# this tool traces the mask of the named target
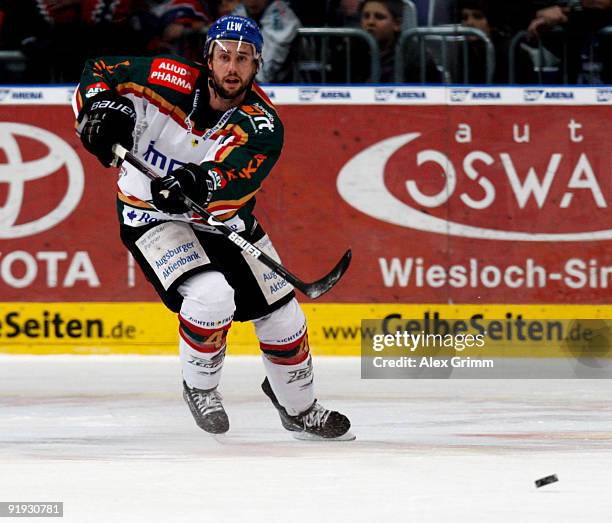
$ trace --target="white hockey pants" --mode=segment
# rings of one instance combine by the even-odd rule
[[[184,298],[179,315],[179,345],[181,366],[184,380],[191,387],[207,390],[218,386],[225,355],[227,333],[231,325],[235,308],[234,291],[220,272],[209,271],[197,274],[179,286],[178,290]],[[260,346],[266,374],[280,404],[293,416],[309,408],[314,401],[312,363],[308,342],[305,316],[295,298],[274,312],[253,321]]]

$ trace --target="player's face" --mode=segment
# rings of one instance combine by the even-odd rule
[[[214,43],[213,53],[209,61],[209,66],[213,76],[213,79],[221,96],[227,99],[233,99],[241,95],[248,87],[255,75],[257,70],[257,64],[254,54],[254,50],[252,45],[233,41],[219,41]]]
[[[396,35],[400,30],[400,26],[399,22],[395,20],[393,16],[386,6],[386,5],[380,2],[372,1],[366,3],[363,7],[361,14],[361,27],[368,32],[380,43],[389,43],[394,41]]]

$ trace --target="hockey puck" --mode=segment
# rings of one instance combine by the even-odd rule
[[[556,482],[560,481],[559,480],[556,474],[554,474],[539,479],[535,481],[535,484],[536,488],[539,488],[546,485]]]

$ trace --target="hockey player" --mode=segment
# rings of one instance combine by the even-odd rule
[[[279,157],[283,143],[283,125],[272,103],[253,80],[261,64],[263,41],[256,23],[248,18],[227,15],[211,25],[204,48],[204,65],[175,56],[98,58],[87,62],[73,102],[77,118],[77,131],[85,148],[108,168],[114,160],[112,145],[118,142],[165,177],[151,182],[131,165],[123,164],[119,178],[117,206],[122,240],[168,308],[179,314],[179,349],[185,399],[198,426],[212,434],[226,433],[230,426],[218,389],[226,350],[226,337],[233,321],[253,321],[267,377],[261,387],[277,409],[284,427],[300,439],[353,439],[347,416],[325,409],[314,397],[312,365],[305,318],[290,284],[246,254],[187,209],[180,195],[184,194],[201,205],[264,252],[278,259],[270,240],[254,216],[255,195]]]

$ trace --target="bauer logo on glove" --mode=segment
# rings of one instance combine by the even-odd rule
[[[133,146],[133,132],[136,122],[136,113],[132,101],[111,90],[104,90],[91,98],[82,110],[78,117],[79,124],[77,131],[86,150],[95,155],[103,166],[110,167],[113,163],[115,157],[112,151],[112,146],[117,142],[130,151]]]

